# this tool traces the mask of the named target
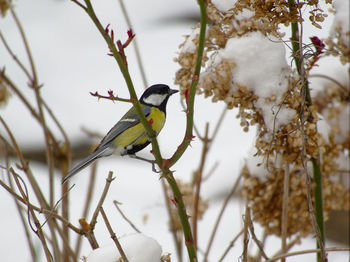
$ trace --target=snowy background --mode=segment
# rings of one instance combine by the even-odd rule
[[[29,1],[19,0],[14,2],[17,14],[22,22],[30,44],[39,76],[39,82],[43,84],[42,95],[68,133],[72,143],[88,138],[80,129],[84,127],[102,134],[107,132],[129,107],[129,104],[98,100],[88,93],[96,91],[104,95],[110,88],[121,97],[128,97],[126,86],[114,60],[106,55],[108,51],[105,43],[86,14],[74,4],[69,1],[47,0],[35,0]],[[163,196],[158,175],[152,172],[148,164],[125,158],[112,157],[100,161],[98,167],[98,179],[92,207],[95,206],[102,192],[108,172],[112,170],[116,179],[111,186],[104,207],[113,228],[118,236],[125,236],[135,233],[118,213],[113,204],[113,200],[121,201],[123,211],[141,230],[144,234],[155,239],[161,245],[163,253],[173,253],[172,260],[177,261],[171,235],[168,230],[168,216],[163,204]],[[130,0],[125,3],[129,13],[144,62],[149,84],[162,83],[167,84],[174,88],[174,75],[178,67],[173,58],[177,56],[179,44],[183,42],[183,36],[190,33],[196,22],[188,18],[200,16],[196,1],[180,0],[144,1]],[[199,246],[204,249],[224,197],[229,191],[253,143],[254,129],[247,133],[243,132],[235,116],[236,112],[232,110],[227,113],[224,123],[208,156],[206,172],[219,160],[219,167],[202,188],[202,195],[210,200],[210,206],[199,226]],[[4,190],[0,189],[0,209],[3,210],[0,220],[2,229],[0,251],[1,261],[29,261],[30,257],[23,229],[12,198]],[[14,95],[6,107],[1,109],[0,113],[14,133],[15,137],[23,148],[44,147],[41,130],[19,100]],[[158,139],[164,157],[170,157],[182,139],[185,126],[185,116],[179,103],[179,98],[175,96],[169,100],[167,122]],[[243,204],[233,199],[228,207],[216,237],[209,261],[215,261],[221,256],[228,244],[241,229]],[[110,23],[117,37],[125,41],[127,28],[117,0],[94,2],[94,7],[104,26]],[[213,131],[215,123],[224,107],[222,103],[213,104],[209,101],[197,96],[195,114],[196,124],[203,134],[205,122],[210,121],[210,131]],[[189,181],[200,160],[201,143],[196,139],[179,162],[174,167],[176,177]],[[76,185],[70,193],[71,205],[71,222],[77,225],[82,212],[82,196],[86,196],[88,168],[72,179]],[[4,19],[0,19],[0,29],[15,52],[22,60],[26,58],[22,44],[12,18],[10,14]],[[1,45],[0,54],[0,66],[6,65],[6,72],[13,77],[24,93],[34,101],[31,90],[26,87],[26,80]],[[143,86],[133,52],[133,47],[128,47],[127,52],[130,70],[139,96],[143,91]],[[112,243],[103,222],[100,218],[96,228],[96,237],[101,247]],[[31,165],[41,186],[48,183],[46,166],[32,161]],[[225,261],[238,261],[242,253],[242,244],[240,240],[227,256]],[[331,22],[330,17],[324,29],[306,28],[309,35],[316,35],[321,38],[328,35]],[[348,256],[345,251],[329,253],[329,261],[345,261]],[[280,248],[280,240],[271,238],[266,246],[272,248],[266,252],[271,255]],[[296,246],[293,250],[315,248],[315,241],[311,238],[304,241],[301,246]],[[288,259],[288,261],[310,261],[316,255],[304,255]],[[88,243],[84,238],[82,254],[86,256],[92,251]],[[56,192],[60,191],[60,179],[57,175]],[[143,154],[150,157],[148,147]],[[338,246],[328,241],[327,246]],[[39,240],[35,238],[39,251]],[[142,221],[147,215],[147,222]]]

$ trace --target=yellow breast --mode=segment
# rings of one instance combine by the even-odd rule
[[[115,147],[120,148],[126,148],[132,145],[140,145],[148,142],[148,139],[146,131],[142,123],[138,123],[138,124],[126,130],[118,136],[115,139],[113,143]],[[146,118],[149,123],[151,124],[152,128],[156,133],[157,136],[165,124],[165,115],[162,111],[155,107],[152,107],[151,112]]]

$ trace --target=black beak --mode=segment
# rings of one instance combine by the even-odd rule
[[[173,95],[174,94],[179,92],[179,90],[171,89],[169,91],[169,96]]]

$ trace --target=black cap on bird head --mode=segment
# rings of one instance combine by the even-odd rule
[[[166,105],[169,97],[174,94],[178,92],[178,90],[170,89],[168,85],[162,84],[155,84],[146,89],[144,93],[142,95],[140,99],[140,102],[145,105],[158,107],[160,109],[164,112],[166,111]]]

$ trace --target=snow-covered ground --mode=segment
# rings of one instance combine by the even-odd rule
[[[18,0],[14,2],[18,16],[22,22],[34,56],[40,83],[43,83],[42,94],[66,130],[73,143],[86,136],[80,129],[84,127],[102,134],[107,132],[128,108],[129,104],[98,100],[88,93],[96,91],[104,95],[110,88],[121,97],[127,97],[127,89],[115,62],[112,58],[106,55],[108,51],[105,43],[85,13],[70,1],[41,0],[29,1]],[[125,158],[111,157],[98,162],[98,180],[92,206],[95,206],[102,192],[108,172],[112,170],[116,179],[112,184],[103,208],[118,236],[128,236],[134,232],[118,213],[113,204],[113,200],[123,203],[122,208],[125,213],[141,230],[143,234],[156,240],[161,246],[163,253],[173,253],[172,261],[176,261],[175,251],[168,227],[168,217],[163,202],[163,196],[158,175],[152,172],[148,164]],[[174,75],[178,67],[173,61],[184,35],[191,33],[192,23],[182,23],[176,20],[178,16],[183,17],[200,14],[195,1],[177,0],[147,1],[125,0],[127,6],[145,66],[145,70],[150,84],[164,83],[174,88]],[[199,226],[199,247],[205,248],[214,222],[221,205],[223,196],[229,192],[253,142],[254,134],[253,128],[249,133],[243,132],[236,117],[236,111],[232,110],[227,113],[224,123],[208,156],[206,172],[219,160],[219,166],[213,175],[204,183],[201,191],[204,197],[210,199],[209,208]],[[0,260],[8,262],[31,260],[21,222],[18,217],[14,202],[7,192],[0,188],[1,231]],[[6,107],[1,109],[0,113],[13,131],[16,138],[22,147],[43,146],[42,131],[18,99],[14,95]],[[168,103],[166,124],[158,139],[164,157],[170,157],[182,139],[185,126],[185,117],[177,97],[173,96]],[[224,251],[227,245],[240,230],[242,223],[242,204],[237,200],[232,200],[229,205],[219,229],[210,255],[211,261],[216,261]],[[118,1],[104,0],[93,3],[103,25],[111,24],[117,38],[126,39],[128,29],[119,8]],[[205,122],[210,121],[210,131],[213,131],[215,122],[224,107],[222,103],[213,104],[209,101],[197,96],[195,114],[196,124],[203,134]],[[180,161],[174,167],[176,177],[189,181],[200,160],[201,143],[196,139]],[[82,196],[86,196],[88,168],[72,179],[76,185],[70,192],[72,224],[77,225],[82,212]],[[0,19],[0,29],[18,56],[25,60],[25,53],[12,18],[9,14],[5,19]],[[27,88],[24,76],[19,73],[13,61],[0,46],[0,66],[6,65],[6,72],[15,78],[17,84],[23,88],[23,92],[34,101],[31,90]],[[127,54],[130,69],[138,94],[142,94],[143,86],[132,47],[128,47]],[[96,227],[96,237],[101,246],[113,244],[103,222],[99,220]],[[44,165],[33,162],[32,167],[40,184],[48,186],[47,172]],[[237,261],[242,253],[242,244],[240,240],[227,256],[225,261]],[[329,261],[345,261],[348,255],[344,252],[329,253]],[[266,252],[271,255],[280,248],[280,240],[271,237],[268,246],[272,248]],[[315,240],[310,238],[303,241],[302,246],[296,246],[293,250],[315,248]],[[309,261],[316,255],[304,255],[288,259],[288,261]],[[82,255],[88,256],[92,249],[84,238],[83,243]],[[309,32],[320,37],[327,37],[328,28],[318,32]],[[60,191],[61,182],[57,175],[56,192]],[[38,238],[33,238],[40,251]],[[144,154],[150,156],[147,148]],[[335,246],[333,242],[327,246]]]

